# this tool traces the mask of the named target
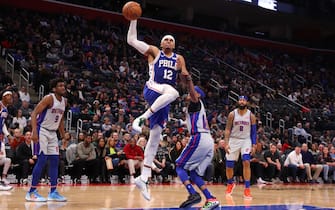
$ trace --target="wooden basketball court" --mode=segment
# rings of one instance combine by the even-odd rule
[[[24,201],[25,194],[29,188],[28,186],[14,186],[14,189],[10,191],[0,191],[0,209],[3,210],[23,209],[28,210],[54,210],[58,209],[79,210],[96,210],[119,209],[177,209],[179,205],[186,199],[187,194],[184,188],[181,184],[171,184],[167,185],[157,184],[150,185],[150,190],[152,198],[150,202],[144,199],[134,185],[67,185],[60,185],[57,190],[69,199],[66,203],[55,202],[37,203]],[[277,185],[267,185],[259,186],[255,185],[251,187],[253,196],[253,200],[244,200],[242,196],[243,189],[243,185],[238,185],[235,189],[232,197],[225,197],[226,185],[209,185],[209,188],[212,192],[221,202],[221,209],[288,209],[292,210],[313,209],[335,209],[335,186],[330,184],[328,185],[323,184],[313,185],[291,185],[279,184]],[[39,191],[41,195],[46,196],[49,190],[48,186],[44,185],[39,187]],[[194,207],[201,207],[206,200],[203,198],[202,202]]]

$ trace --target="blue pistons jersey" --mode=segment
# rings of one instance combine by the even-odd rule
[[[159,84],[168,84],[174,87],[176,85],[177,75],[179,71],[177,69],[177,55],[178,54],[174,53],[170,57],[166,56],[163,51],[160,51],[160,55],[156,57],[154,61],[153,62],[149,64],[149,74],[150,78],[149,80],[153,81]]]

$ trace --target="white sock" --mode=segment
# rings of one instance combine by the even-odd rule
[[[145,167],[143,167],[141,175],[141,179],[145,182],[147,182],[149,177],[151,177],[151,168]]]
[[[146,119],[150,118],[153,114],[153,113],[150,108],[146,110],[141,116],[141,118],[145,118]]]
[[[156,155],[160,140],[160,135],[162,131],[162,128],[158,125],[155,126],[150,130],[149,137],[145,150],[144,155],[144,162],[143,160],[144,165],[141,175],[142,180],[146,182],[148,179],[148,177],[151,177],[151,167],[145,167],[147,166],[151,166],[153,162],[153,160],[155,156]]]

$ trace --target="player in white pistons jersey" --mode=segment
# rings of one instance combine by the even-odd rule
[[[200,189],[206,198],[206,202],[202,209],[211,210],[219,206],[219,201],[211,194],[202,178],[203,177],[208,166],[212,161],[214,153],[214,141],[210,133],[205,108],[202,101],[206,95],[198,86],[194,86],[192,80],[188,80],[187,84],[190,94],[186,97],[187,105],[186,118],[188,130],[191,136],[189,141],[176,161],[176,171],[179,177],[189,194],[188,198],[180,206],[180,208],[185,209],[189,208],[193,205],[201,201],[201,195],[192,187],[191,180]]]
[[[257,132],[256,129],[256,118],[247,107],[247,103],[248,99],[246,96],[240,96],[238,102],[238,108],[229,113],[227,123],[225,130],[225,139],[226,147],[225,145],[226,155],[226,174],[228,182],[226,193],[227,196],[230,196],[235,186],[235,183],[233,183],[234,169],[234,164],[238,159],[240,153],[242,157],[243,169],[243,174],[245,183],[244,198],[247,199],[252,199],[250,191],[250,178],[251,174],[250,169],[250,153],[255,153]]]
[[[38,160],[33,170],[31,187],[25,198],[28,201],[38,202],[51,201],[66,201],[66,198],[58,193],[56,189],[58,176],[59,154],[57,131],[59,131],[60,136],[63,140],[65,134],[64,125],[64,115],[66,104],[66,99],[63,97],[66,93],[64,80],[60,79],[55,79],[49,82],[53,92],[46,96],[38,103],[31,115],[32,131],[32,140],[39,143],[39,147]],[[47,199],[38,194],[37,189],[36,189],[43,169],[47,162],[49,160],[49,174],[51,186],[50,192]]]
[[[160,135],[167,121],[170,107],[169,108],[170,103],[177,99],[179,95],[178,91],[175,89],[177,74],[180,70],[181,75],[189,76],[183,56],[178,54],[174,53],[175,43],[174,37],[170,35],[165,35],[161,40],[160,44],[161,50],[157,47],[146,43],[137,39],[137,20],[132,20],[130,24],[127,36],[127,42],[141,53],[147,56],[150,77],[144,88],[143,95],[150,107],[140,116],[135,119],[132,124],[133,129],[138,132],[142,132],[142,126],[146,120],[149,120],[150,132],[148,141],[144,153],[144,166],[140,176],[135,179],[135,184],[140,190],[145,199],[150,200],[150,195],[147,189],[146,183],[151,174],[151,167],[159,145],[160,139]]]
[[[53,99],[53,103],[52,107],[48,108],[45,108],[43,112],[38,116],[38,126],[41,132],[41,128],[50,131],[54,131],[58,130],[59,125],[63,116],[64,111],[65,113],[66,102],[64,97],[61,98],[60,102],[56,97],[54,93],[49,94],[51,95],[45,97],[49,97],[51,96]],[[47,151],[44,152],[47,153]]]
[[[250,141],[246,141],[246,139],[250,139],[251,121],[251,112],[250,110],[246,110],[246,114],[245,112],[242,116],[238,111],[238,109],[234,109],[233,112],[234,112],[234,116],[233,125],[231,130],[230,137],[232,139],[236,139],[235,141],[231,142],[231,145],[230,150],[232,151],[235,149],[231,146],[238,145],[241,143],[236,143],[241,141],[243,142],[247,142],[251,144],[251,139]]]

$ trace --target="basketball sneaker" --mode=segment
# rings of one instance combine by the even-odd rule
[[[63,196],[59,194],[57,190],[54,191],[49,193],[48,196],[47,200],[49,201],[53,201],[64,202],[68,200]]]
[[[148,191],[147,183],[142,180],[140,176],[139,175],[136,179],[135,177],[135,184],[136,186],[140,191],[142,195],[145,199],[149,201],[151,199],[150,196],[149,192]]]
[[[132,125],[132,129],[136,132],[141,133],[142,131],[142,127],[145,123],[146,119],[140,116],[141,117],[136,118],[133,122]]]
[[[199,203],[200,201],[201,203],[201,197],[199,193],[194,193],[196,194],[190,194],[187,199],[187,200],[183,202],[180,206],[180,208],[188,208],[195,204]]]
[[[47,200],[47,199],[40,195],[36,189],[32,192],[27,192],[25,197],[26,201],[37,202],[46,202]]]
[[[232,193],[236,185],[234,184],[236,183],[231,183],[233,184],[228,184],[227,187],[226,192],[226,196],[230,196]]]
[[[11,183],[6,179],[8,178],[2,178],[2,180],[1,180],[5,185],[9,185]]]
[[[244,199],[251,200],[252,198],[250,190],[250,188],[245,188],[244,191],[244,196],[243,194]]]
[[[0,191],[8,191],[14,188],[13,187],[13,186],[6,184],[3,182],[1,182],[0,185]]]
[[[204,205],[201,209],[204,210],[212,210],[218,207],[220,203],[219,202],[215,197],[214,198],[208,199]]]

